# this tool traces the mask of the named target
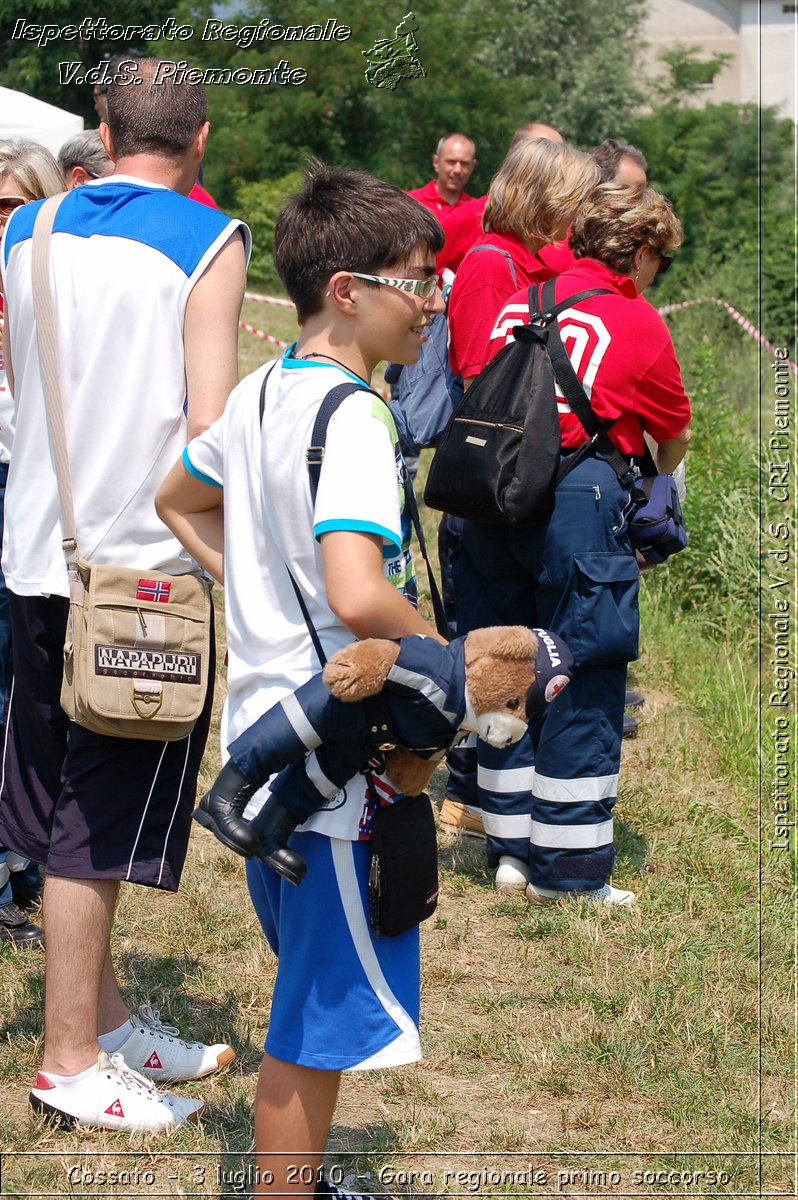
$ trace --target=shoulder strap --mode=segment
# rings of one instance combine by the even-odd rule
[[[329,423],[336,410],[347,397],[359,391],[368,391],[375,395],[380,395],[363,384],[343,383],[333,388],[324,398],[317,413],[312,430],[310,444],[305,452],[312,502],[314,506],[323,462]],[[434,572],[427,555],[425,541],[414,493],[406,471],[403,472],[403,483],[407,506],[427,569],[437,632],[448,638],[448,627],[443,606]],[[285,566],[315,650],[322,668],[326,663],[327,659],[300,588],[287,564]],[[270,370],[264,378],[259,397],[259,417],[262,425],[265,408],[265,393]]]
[[[512,280],[514,286],[517,286],[517,277],[514,264],[511,255],[505,250],[490,244],[482,244],[472,247],[467,251],[465,257],[471,254],[486,251],[492,251],[501,254],[508,262]]]
[[[589,443],[599,451],[615,472],[622,486],[627,490],[632,486],[635,476],[634,469],[619,451],[609,437],[608,432],[614,422],[602,422],[596,415],[570,361],[561,339],[558,321],[559,314],[570,306],[596,295],[609,293],[609,289],[600,288],[587,290],[568,297],[558,304],[554,304],[555,282],[553,278],[544,283],[538,300],[537,289],[529,288],[530,320],[534,306],[535,314],[548,330],[548,350],[554,372],[565,399],[588,435]],[[579,460],[572,456],[573,461],[565,463],[558,476],[558,482]]]
[[[62,533],[62,544],[68,568],[73,566],[77,557],[77,540],[72,489],[68,457],[61,386],[56,324],[49,270],[51,234],[57,210],[68,193],[64,193],[46,199],[36,217],[33,231],[31,265],[32,290],[41,373],[45,400],[48,431],[57,480]]]
[[[373,390],[355,384],[341,384],[331,390],[322,402],[318,411],[311,436],[311,443],[306,453],[312,500],[315,505],[319,479],[324,456],[328,425],[335,411],[347,397],[357,391]],[[448,638],[448,626],[434,571],[430,563],[413,487],[406,470],[403,470],[403,485],[406,504],[428,574],[431,598],[437,631]]]

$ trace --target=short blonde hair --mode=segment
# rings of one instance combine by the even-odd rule
[[[65,191],[64,177],[55,158],[44,146],[30,139],[17,138],[0,141],[0,179],[10,175],[18,189],[28,202],[38,200]]]
[[[483,227],[486,232],[511,232],[528,244],[540,245],[554,241],[560,236],[563,224],[571,221],[582,199],[600,181],[599,169],[591,157],[564,143],[559,144],[542,138],[521,141],[509,151],[501,167],[492,180],[483,218]]]
[[[588,257],[599,260],[623,275],[631,272],[636,251],[642,246],[647,246],[657,254],[670,254],[679,248],[683,239],[682,227],[668,200],[652,188],[642,184],[626,185],[609,182],[600,185],[589,195],[580,207],[572,227],[569,243],[576,258]]]

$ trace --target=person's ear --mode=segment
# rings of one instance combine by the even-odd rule
[[[111,136],[110,129],[106,121],[101,121],[99,128],[100,138],[105,149],[110,158],[115,162],[117,157]]]
[[[325,291],[325,297],[331,299],[334,306],[340,311],[350,315],[355,311],[357,303],[353,288],[358,282],[350,272],[344,271],[338,271],[330,278]]]
[[[76,165],[71,168],[66,180],[68,190],[72,190],[86,183],[91,177],[82,166]]]
[[[639,271],[645,256],[649,249],[648,245],[643,245],[638,247],[634,255],[634,260],[633,260],[635,269]]]
[[[210,122],[206,121],[199,127],[195,142],[195,147],[198,158],[201,161],[205,153],[210,129]]]
[[[432,155],[432,159],[433,171],[437,174],[439,167],[440,159],[437,153]]]

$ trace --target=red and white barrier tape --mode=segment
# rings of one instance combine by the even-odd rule
[[[286,349],[290,343],[275,337],[244,322],[239,322],[239,328],[265,341],[270,344],[282,349]],[[378,392],[386,401],[390,399],[390,394],[388,390],[375,385],[374,390]]]
[[[261,303],[269,304],[294,309],[295,305],[289,300],[251,292],[245,292],[245,299]]]
[[[697,305],[709,302],[722,307],[743,330],[751,336],[762,348],[775,355],[776,349],[756,328],[751,322],[725,301],[715,297],[702,297],[661,307],[657,310],[662,317],[666,316],[674,312],[690,308]],[[794,373],[798,374],[798,365],[788,360],[784,360],[784,364]]]
[[[248,324],[243,322],[239,322],[239,328],[244,331],[254,335],[270,344],[278,347],[284,349],[288,347],[290,343],[275,337]]]

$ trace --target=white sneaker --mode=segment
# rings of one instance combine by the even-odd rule
[[[495,883],[497,891],[524,891],[530,882],[528,864],[512,856],[506,855],[500,857],[495,879]]]
[[[33,1111],[61,1125],[82,1126],[125,1131],[166,1129],[197,1120],[204,1108],[203,1100],[178,1097],[168,1092],[159,1092],[152,1083],[126,1064],[121,1054],[109,1055],[101,1050],[98,1056],[97,1071],[80,1084],[71,1087],[55,1084],[43,1073],[39,1072],[29,1099]]]
[[[616,888],[609,884],[605,884],[600,888],[583,892],[565,891],[544,888],[529,882],[526,888],[526,897],[529,902],[535,904],[546,904],[564,900],[575,901],[584,901],[591,904],[604,904],[625,907],[632,907],[636,901],[635,893],[629,891]]]
[[[199,1079],[232,1063],[236,1057],[233,1048],[226,1044],[206,1045],[200,1042],[189,1042],[180,1038],[178,1028],[161,1022],[160,1013],[148,1004],[139,1006],[138,1017],[131,1016],[131,1033],[118,1052],[132,1069],[159,1083]]]

